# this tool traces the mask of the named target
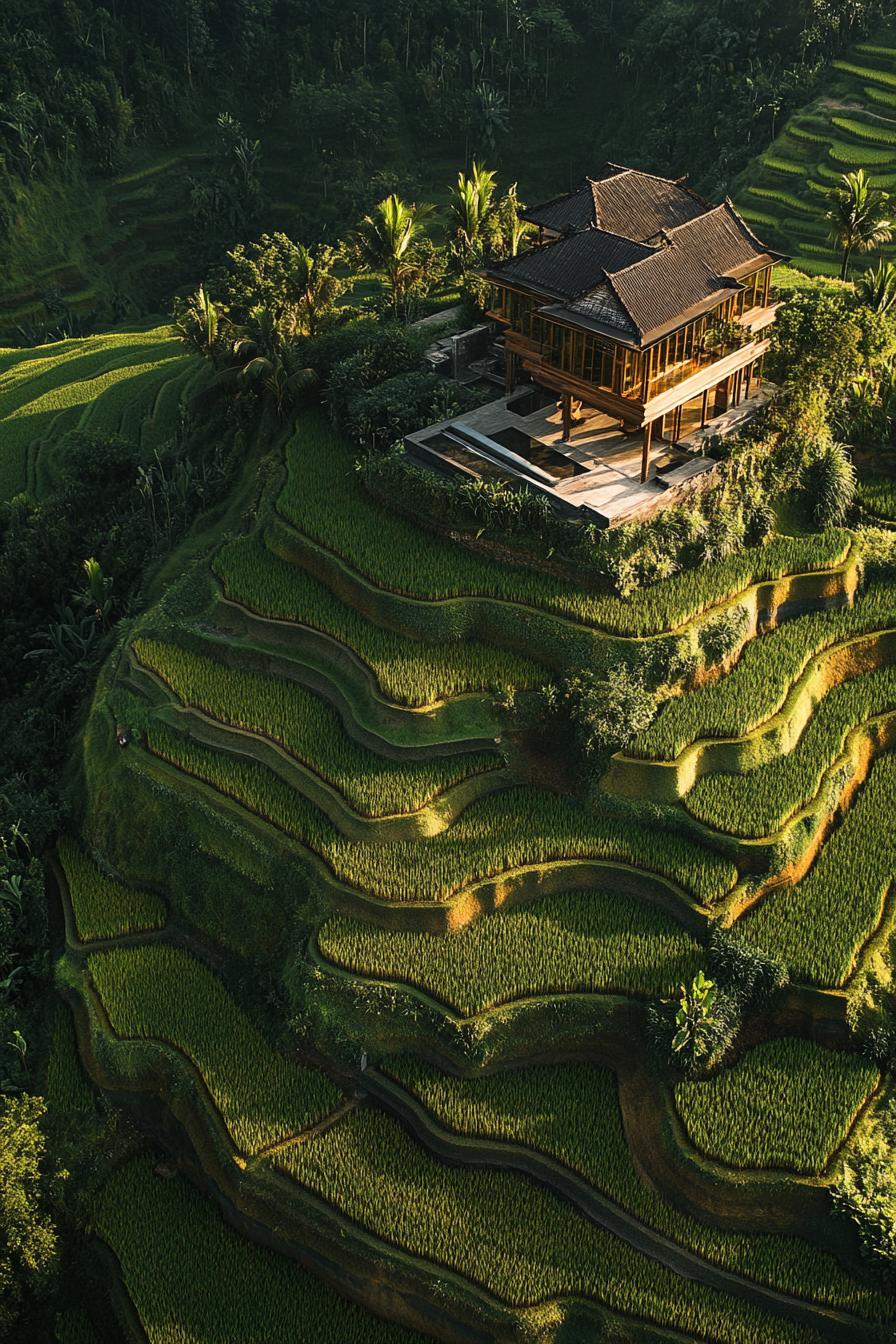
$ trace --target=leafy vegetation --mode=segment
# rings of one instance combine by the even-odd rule
[[[890,582],[871,583],[852,608],[804,616],[786,624],[748,645],[734,669],[724,677],[668,702],[652,724],[634,742],[631,749],[636,754],[659,759],[674,759],[689,743],[708,738],[735,738],[750,732],[778,712],[788,692],[817,653],[860,634],[890,628],[894,597]]]
[[[744,937],[756,947],[775,947],[787,964],[793,979],[832,987],[843,985],[854,972],[859,954],[884,917],[885,901],[896,873],[896,857],[887,820],[896,801],[896,757],[888,754],[875,762],[865,786],[839,826],[834,830],[808,874],[794,885],[780,887],[768,892],[758,906],[749,911],[739,925]]]
[[[353,607],[345,604],[314,578],[267,550],[258,535],[228,544],[216,558],[215,565],[227,597],[273,619],[298,621],[335,638],[353,650],[373,671],[385,695],[397,703],[417,707],[436,704],[450,697],[513,686],[525,689],[541,685],[546,671],[528,659],[475,640],[466,640],[461,644],[447,637],[441,640],[410,640],[364,619]]]
[[[110,938],[133,932],[162,927],[166,921],[166,907],[164,901],[153,893],[127,887],[99,871],[76,843],[70,837],[62,837],[58,847],[59,858],[64,871],[77,927],[78,937],[84,942]]]
[[[149,1159],[137,1157],[113,1173],[94,1199],[94,1215],[99,1234],[113,1250],[122,1270],[125,1285],[149,1344],[226,1344],[230,1340],[259,1341],[294,1331],[297,1321],[321,1344],[344,1344],[362,1340],[367,1344],[418,1344],[418,1335],[378,1320],[342,1298],[292,1261],[249,1241],[225,1223],[208,1201],[202,1198],[184,1178],[164,1181],[154,1174]],[[196,1284],[215,1282],[215,1293],[197,1293]],[[146,1245],[154,1246],[153,1257],[146,1256]]]
[[[473,882],[513,869],[560,859],[582,857],[631,863],[670,877],[702,900],[717,899],[734,884],[735,870],[730,862],[681,837],[651,832],[614,814],[596,818],[584,805],[525,786],[481,799],[467,808],[449,830],[429,838],[424,846],[409,840],[387,844],[342,838],[315,807],[305,802],[276,777],[256,764],[208,750],[152,721],[148,730],[148,743],[153,753],[242,803],[321,856],[341,881],[387,900],[444,901]]]
[[[797,1238],[721,1231],[690,1218],[657,1195],[635,1170],[623,1127],[615,1075],[610,1070],[584,1063],[534,1067],[470,1078],[458,1078],[404,1055],[385,1059],[382,1069],[420,1100],[443,1126],[458,1133],[518,1143],[554,1158],[581,1175],[588,1183],[645,1223],[714,1262],[736,1270],[751,1278],[810,1299],[845,1306],[871,1316],[890,1317],[893,1307],[884,1295],[859,1283],[830,1257]]]
[[[228,667],[169,643],[140,638],[133,646],[140,663],[161,675],[182,703],[197,707],[219,720],[274,739],[343,793],[350,803],[367,817],[416,811],[451,785],[500,765],[500,757],[476,753],[450,758],[398,762],[374,755],[348,738],[335,710],[323,700],[295,684]]]

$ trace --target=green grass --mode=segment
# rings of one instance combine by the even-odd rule
[[[74,839],[64,835],[58,843],[58,856],[66,877],[79,940],[86,942],[162,927],[167,917],[165,902],[154,893],[125,886],[100,872]]]
[[[896,876],[896,831],[892,825],[896,807],[896,756],[886,755],[875,762],[865,785],[806,876],[793,886],[775,888],[737,924],[744,937],[759,948],[772,948],[785,960],[794,979],[831,987],[843,985],[854,971],[860,951],[881,921],[884,898]]]
[[[71,1010],[61,999],[56,998],[52,1001],[50,1046],[47,1061],[44,1089],[48,1109],[55,1116],[64,1115],[91,1114],[94,1109],[94,1097],[81,1066]]]
[[[222,664],[169,643],[140,638],[133,647],[140,662],[161,675],[180,701],[223,722],[271,738],[341,792],[356,810],[369,817],[416,811],[455,783],[503,764],[497,753],[397,761],[375,755],[349,738],[336,711],[326,702],[297,684]]]
[[[379,1238],[401,1246],[407,1253],[453,1270],[517,1306],[572,1295],[592,1297],[616,1311],[666,1325],[720,1344],[783,1344],[811,1338],[808,1332],[676,1275],[579,1216],[565,1202],[527,1180],[510,1173],[453,1168],[430,1157],[387,1115],[363,1109],[350,1115],[311,1144],[286,1149],[275,1157],[275,1164]]]
[[[761,837],[778,830],[795,811],[815,796],[824,775],[842,751],[850,729],[886,712],[896,710],[896,669],[885,668],[834,687],[820,702],[795,749],[754,770],[740,774],[713,774],[703,777],[684,798],[688,811],[706,824],[726,832],[747,837]]]
[[[521,1144],[553,1158],[580,1174],[589,1184],[644,1223],[710,1261],[782,1291],[877,1318],[891,1318],[896,1310],[888,1297],[853,1278],[833,1258],[801,1239],[766,1234],[754,1235],[722,1231],[689,1218],[659,1196],[636,1172],[627,1142],[618,1101],[616,1078],[610,1070],[583,1063],[536,1067],[472,1078],[456,1078],[411,1057],[387,1058],[382,1069],[418,1098],[443,1126],[458,1133]]]
[[[852,75],[865,83],[879,83],[888,88],[896,89],[896,73],[888,71],[860,65],[852,62],[841,60],[834,60],[832,64],[833,69],[842,73]]]
[[[254,811],[322,857],[339,879],[364,891],[392,901],[445,901],[477,879],[491,877],[511,869],[569,858],[613,860],[661,873],[707,902],[718,898],[732,887],[736,872],[729,861],[682,837],[648,828],[613,811],[601,816],[584,804],[530,787],[515,788],[477,800],[446,831],[421,841],[394,841],[388,844],[347,840],[337,833],[319,810],[296,794],[278,777],[253,762],[233,758],[188,741],[153,720],[148,728],[148,744],[154,753]]]
[[[555,993],[631,993],[659,997],[672,995],[680,982],[691,978],[700,964],[701,948],[669,916],[631,896],[612,890],[587,890],[542,897],[534,903],[489,914],[451,936],[383,929],[336,914],[326,921],[318,935],[318,948],[328,960],[359,975],[414,984],[464,1017],[516,1000]]]
[[[889,148],[877,148],[866,145],[848,144],[835,139],[830,144],[828,154],[833,161],[848,171],[852,171],[860,167],[891,166],[894,160],[894,151]]]
[[[503,687],[534,688],[547,680],[546,668],[522,656],[490,647],[480,641],[451,639],[416,641],[376,626],[340,600],[313,577],[269,552],[258,533],[249,537],[227,544],[215,558],[214,568],[222,582],[226,596],[267,617],[300,622],[329,635],[353,650],[373,672],[384,695],[395,703],[415,707],[435,704],[445,699],[473,692],[493,691]]]
[[[896,481],[885,477],[871,477],[860,481],[858,489],[858,500],[869,512],[882,519],[896,522]]]
[[[775,1168],[805,1175],[821,1175],[848,1134],[857,1113],[880,1079],[876,1068],[858,1055],[828,1051],[808,1041],[786,1038],[757,1045],[731,1067],[719,1071],[707,1080],[680,1082],[675,1087],[676,1106],[691,1142],[708,1156],[728,1165],[744,1168]]]
[[[198,1070],[239,1152],[250,1155],[291,1137],[317,1121],[337,1104],[340,1094],[324,1075],[290,1061],[275,1051],[229,995],[218,978],[186,951],[160,943],[91,954],[87,963],[90,977],[117,1036],[168,1043]]]
[[[669,700],[652,725],[636,737],[631,749],[634,754],[654,759],[675,759],[688,744],[702,739],[737,737],[747,733],[777,712],[794,682],[817,653],[845,639],[892,625],[896,608],[896,584],[876,582],[850,608],[814,613],[787,623],[747,645],[738,663],[727,675],[685,695]]]
[[[728,560],[664,580],[625,598],[595,593],[552,576],[481,556],[450,540],[427,533],[411,521],[390,513],[366,494],[353,462],[353,449],[335,433],[321,413],[306,415],[287,447],[289,476],[277,505],[287,519],[307,537],[336,554],[378,586],[392,592],[429,600],[477,596],[541,608],[568,619],[603,628],[621,635],[657,634],[686,622],[707,608],[737,594],[754,582],[797,572],[830,567],[842,558],[849,540],[845,534],[778,538],[765,547],[743,551]]]
[[[371,1315],[339,1296],[295,1262],[249,1240],[226,1223],[210,1201],[203,1198],[184,1178],[162,1180],[154,1174],[150,1160],[140,1157],[117,1169],[94,1198],[93,1215],[98,1233],[116,1254],[126,1289],[149,1344],[279,1344],[288,1340],[322,1344],[424,1344],[418,1335]]]

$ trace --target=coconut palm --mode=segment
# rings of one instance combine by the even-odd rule
[[[226,319],[226,309],[215,302],[201,285],[196,292],[184,299],[177,300],[174,312],[174,325],[184,344],[196,352],[208,358],[215,364],[226,347],[225,335]]]
[[[482,166],[474,160],[470,174],[459,173],[456,187],[452,189],[449,207],[458,249],[466,259],[477,256],[481,252],[486,224],[492,210],[496,184],[496,173]]]
[[[355,243],[362,267],[369,272],[385,272],[388,281],[393,311],[396,316],[402,311],[407,292],[421,276],[423,263],[420,253],[425,233],[422,222],[433,210],[433,206],[406,203],[393,193],[378,204],[370,215],[364,217],[356,232]]]
[[[882,313],[889,311],[896,302],[896,266],[892,262],[880,260],[874,268],[868,268],[856,283],[856,291],[859,298],[874,311]]]
[[[847,279],[852,251],[866,252],[870,251],[890,241],[893,235],[893,222],[888,215],[889,195],[871,187],[869,179],[863,169],[841,175],[841,185],[829,193],[830,208],[825,216],[830,224],[830,239],[842,251],[841,280]]]

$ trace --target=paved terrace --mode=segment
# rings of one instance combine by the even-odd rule
[[[455,427],[472,431],[523,456],[551,472],[552,479],[544,491],[559,505],[592,511],[603,525],[614,525],[672,502],[679,486],[713,468],[713,460],[701,454],[708,437],[733,432],[765,403],[772,390],[769,384],[733,410],[686,435],[674,446],[657,439],[651,455],[651,479],[640,481],[642,434],[626,434],[615,420],[592,408],[583,407],[566,442],[562,439],[562,413],[554,402],[527,414],[519,414],[508,407],[525,394],[525,388],[448,421],[444,421],[408,436],[405,445],[429,462],[460,474],[513,479],[518,475],[511,464],[498,470],[482,456],[483,471],[478,472],[475,446],[457,454],[441,436]],[[570,473],[566,475],[560,457],[570,461]],[[550,454],[550,461],[543,459],[541,446]],[[507,442],[507,430],[515,431]],[[580,469],[572,475],[573,463]]]

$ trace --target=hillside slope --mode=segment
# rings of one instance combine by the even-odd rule
[[[875,186],[892,191],[896,186],[896,32],[886,27],[871,41],[860,43],[842,60],[834,61],[819,97],[791,118],[766,152],[755,160],[738,184],[735,203],[761,234],[794,258],[800,268],[816,274],[839,275],[840,259],[828,236],[826,193],[837,184],[843,173],[864,168]],[[882,249],[883,256],[896,257],[896,243]],[[855,257],[854,270],[864,265],[864,258]]]
[[[175,432],[184,398],[207,378],[207,369],[187,355],[168,324],[122,330],[25,349],[0,349],[0,500],[25,491],[39,497],[54,479],[59,439],[66,431],[77,428],[127,437],[147,453]]]

